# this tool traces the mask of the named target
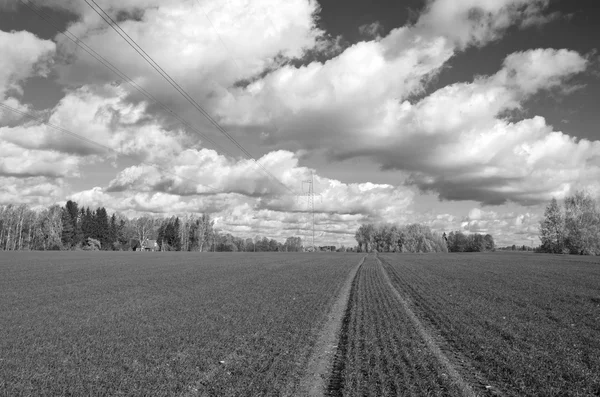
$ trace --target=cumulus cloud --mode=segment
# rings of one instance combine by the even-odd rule
[[[139,156],[141,160],[154,161],[159,161],[164,158],[172,156],[182,151],[185,146],[192,145],[193,137],[186,137],[183,131],[177,129],[173,131],[167,130],[162,127],[160,121],[148,116],[145,102],[133,104],[125,100],[126,93],[122,88],[108,85],[94,88],[86,86],[71,92],[62,99],[53,111],[49,121],[71,131],[76,131],[81,136],[100,143],[121,154]],[[90,150],[88,145],[79,143],[79,148],[64,148],[65,152],[71,150],[85,154]],[[97,147],[95,149],[106,153],[106,150]],[[63,139],[59,142],[69,142]]]
[[[0,141],[0,151],[3,155],[0,159],[0,175],[29,177],[30,176],[45,176],[52,177],[75,176],[78,160],[72,157],[64,156],[60,153],[54,151],[34,150],[25,149],[10,143]]]
[[[214,103],[227,94],[227,90],[238,82],[250,80],[267,70],[276,68],[288,59],[302,57],[306,51],[319,48],[328,49],[326,34],[317,27],[315,16],[319,10],[318,2],[311,0],[293,0],[283,3],[272,0],[236,0],[224,2],[215,0],[189,1],[160,1],[144,2],[129,0],[104,2],[103,7],[109,14],[122,19],[119,24],[151,57],[198,101],[211,110]],[[68,28],[93,48],[112,61],[116,66],[159,100],[187,116],[191,116],[190,106],[131,48],[117,35],[88,6],[79,4],[76,8],[82,17]],[[101,84],[119,79],[85,54],[64,37],[57,36],[59,50],[65,60],[58,69],[62,83],[73,86],[92,83]]]
[[[388,221],[402,223],[408,221],[407,210],[413,202],[414,194],[413,189],[382,184],[362,183],[346,183],[316,175],[311,175],[312,170],[298,165],[298,157],[289,151],[279,151],[268,153],[259,160],[269,171],[297,194],[281,191],[277,184],[246,160],[233,160],[206,149],[184,151],[174,159],[165,173],[152,167],[134,166],[122,170],[105,188],[99,187],[74,193],[69,197],[82,205],[94,207],[104,206],[111,210],[134,216],[149,213],[162,215],[210,213],[218,222],[218,227],[223,231],[250,237],[257,233],[276,238],[283,238],[292,235],[309,235],[312,219],[306,196],[299,187],[299,181],[313,178],[316,193],[315,202],[315,227],[319,239],[342,244],[351,243],[354,231],[362,222],[379,222]],[[210,184],[213,189],[207,189],[203,184]]]
[[[4,108],[0,108],[0,167],[0,178],[10,177],[3,193],[3,197],[11,197],[17,185],[23,187],[24,182],[14,183],[14,177],[25,178],[37,176],[54,177],[73,176],[77,174],[77,159],[69,156],[62,156],[59,152],[45,150],[27,145],[19,145],[18,141],[29,142],[32,138],[29,134],[23,134],[23,129],[26,124],[19,124],[26,121],[21,116]],[[21,103],[15,96],[20,96],[22,92],[21,84],[28,78],[34,76],[44,76],[48,74],[55,48],[55,44],[47,40],[42,40],[27,31],[6,33],[0,30],[0,51],[2,55],[0,59],[0,102],[19,111],[29,111],[29,107]]]
[[[507,211],[486,211],[478,208],[474,208],[462,219],[459,230],[468,233],[472,233],[491,234],[495,239],[496,245],[507,245],[515,243],[515,242],[528,245],[532,244],[539,245],[539,223],[541,219],[540,211],[525,211],[521,212]]]
[[[512,204],[495,206],[493,209],[478,207],[474,207],[469,210],[458,211],[456,210],[451,213],[441,213],[434,211],[428,211],[424,213],[412,213],[409,218],[412,222],[416,222],[427,225],[434,231],[447,234],[452,231],[459,231],[465,234],[479,233],[484,234],[491,234],[494,238],[497,247],[515,244],[539,245],[539,223],[542,217],[543,206],[534,206],[526,208]]]
[[[583,165],[594,164],[597,153],[598,142],[578,141],[566,134],[552,130],[541,116],[512,123],[501,117],[505,112],[521,109],[526,100],[544,90],[564,88],[570,77],[586,70],[588,60],[577,53],[567,50],[538,49],[509,55],[496,75],[476,78],[472,83],[458,83],[447,86],[416,102],[388,98],[395,90],[401,98],[417,90],[421,83],[417,76],[423,52],[415,50],[413,62],[403,57],[394,72],[382,73],[383,68],[391,67],[375,48],[402,31],[395,31],[380,42],[360,43],[324,65],[313,64],[299,69],[283,68],[249,87],[250,91],[263,92],[268,83],[268,93],[281,92],[277,105],[286,108],[291,120],[298,119],[297,125],[287,125],[280,138],[299,142],[307,147],[318,140],[337,160],[364,155],[370,157],[387,169],[397,169],[409,173],[411,181],[422,189],[436,191],[443,199],[458,200],[474,199],[487,204],[498,204],[509,200],[530,204],[545,200],[554,195],[562,195],[572,187],[571,179],[579,173]],[[422,71],[424,75],[436,69],[452,51],[443,56],[436,49],[448,48],[442,39],[432,53],[442,56]],[[596,167],[587,172],[587,181],[593,180],[598,171]],[[358,60],[363,60],[365,72],[374,74],[369,78],[359,75],[362,65]],[[342,69],[351,70],[352,79],[343,81]],[[297,97],[290,93],[302,93],[305,88],[312,95]],[[425,62],[431,62],[434,58],[428,57]],[[253,114],[261,113],[255,108]],[[405,69],[408,75],[401,76]]]
[[[63,179],[50,178],[39,176],[28,178],[9,176],[0,176],[0,205],[5,205],[26,204],[35,209],[46,207],[55,203],[66,195],[69,189]]]
[[[512,123],[504,119],[504,113],[521,109],[527,100],[545,90],[560,89],[566,92],[569,78],[585,70],[588,62],[578,53],[566,50],[538,49],[509,55],[498,73],[492,76],[478,77],[471,83],[457,83],[439,90],[415,103],[410,102],[412,95],[423,92],[427,84],[456,52],[470,45],[482,45],[500,37],[508,27],[521,24],[540,16],[549,2],[516,0],[491,1],[475,0],[465,1],[440,0],[431,2],[415,24],[393,30],[384,38],[355,44],[336,57],[324,62],[315,62],[302,66],[285,65],[247,86],[232,90],[221,100],[218,112],[226,123],[245,127],[277,126],[260,134],[265,143],[292,148],[321,149],[337,160],[360,156],[370,157],[387,169],[397,169],[406,172],[412,182],[424,190],[436,191],[442,199],[459,200],[474,199],[486,204],[497,204],[510,200],[529,205],[571,189],[568,179],[582,164],[548,179],[549,168],[542,169],[553,160],[536,150],[536,156],[528,158],[518,147],[523,137],[530,147],[547,147],[561,139],[575,152],[588,144],[574,141],[566,134],[553,131],[540,116]],[[592,161],[595,156],[593,149],[583,156],[583,161]],[[543,183],[537,179],[541,175],[545,176]]]
[[[561,132],[555,131],[539,116],[517,122],[511,122],[500,117],[503,112],[519,108],[532,95],[544,89],[550,89],[561,85],[571,76],[585,70],[587,61],[577,53],[564,50],[534,50],[508,56],[502,69],[493,76],[478,79],[469,84],[457,84],[446,87],[413,105],[408,102],[400,104],[395,125],[404,129],[400,143],[404,149],[380,156],[385,167],[411,170],[412,182],[424,189],[438,192],[442,198],[456,200],[476,198],[483,203],[498,204],[508,200],[529,204],[547,200],[553,195],[561,197],[572,189],[574,181],[593,182],[599,173],[597,163],[600,143],[576,139]],[[410,146],[418,155],[410,155]],[[412,140],[423,141],[413,146]]]
[[[2,53],[0,60],[0,101],[10,91],[14,91],[17,95],[23,93],[19,83],[31,76],[36,75],[44,76],[48,73],[56,47],[54,42],[46,40],[41,40],[31,33],[26,31],[16,32],[5,32],[0,30],[0,53]]]
[[[476,45],[480,46],[499,38],[507,28],[516,24],[520,24],[524,26],[543,23],[546,19],[540,13],[549,4],[549,0],[438,0],[429,2],[426,10],[417,23],[418,27],[433,34],[451,38],[460,49],[470,45]]]
[[[188,149],[173,159],[167,174],[150,166],[134,166],[124,169],[109,184],[106,193],[129,191],[148,193],[157,192],[181,196],[231,194],[246,196],[244,203],[249,199],[254,200],[256,207],[281,212],[305,211],[302,199],[307,194],[298,188],[299,181],[313,178],[316,192],[320,194],[318,211],[333,214],[361,214],[382,219],[386,217],[397,218],[401,216],[402,212],[412,201],[413,193],[410,189],[388,185],[365,183],[345,184],[339,181],[323,177],[311,175],[311,170],[298,164],[299,160],[295,154],[287,151],[270,152],[257,160],[269,173],[264,172],[251,161],[231,159],[206,149],[196,150]],[[284,186],[271,178],[276,177]]]
[[[158,62],[186,87],[193,87],[193,97],[210,99],[207,103],[223,123],[251,133],[259,132],[267,143],[305,148],[324,147],[336,160],[357,156],[370,156],[386,168],[397,168],[410,174],[411,181],[424,190],[434,190],[446,199],[464,199],[460,189],[467,185],[471,190],[465,190],[483,203],[499,203],[507,200],[534,201],[565,189],[564,182],[535,192],[519,190],[527,184],[525,172],[506,175],[501,168],[505,163],[490,164],[490,159],[501,158],[492,138],[514,137],[518,131],[527,130],[533,141],[542,139],[548,132],[544,122],[537,118],[510,125],[498,117],[500,112],[519,108],[526,97],[562,83],[565,78],[584,69],[585,61],[576,53],[565,51],[534,51],[508,56],[502,70],[494,76],[478,79],[472,83],[449,86],[413,105],[407,98],[423,91],[427,83],[456,52],[470,45],[482,45],[499,37],[508,28],[541,15],[548,1],[504,0],[500,1],[474,0],[465,1],[439,0],[430,2],[415,24],[392,30],[386,37],[356,44],[326,62],[313,62],[304,66],[280,65],[276,59],[301,56],[304,50],[317,47],[323,33],[315,25],[318,3],[300,0],[287,2],[285,7],[276,7],[267,0],[250,4],[241,0],[234,5],[206,1],[195,8],[182,1],[141,8],[137,2],[109,3],[107,7],[111,13],[125,12],[121,25],[144,48],[166,48],[155,56]],[[114,59],[140,84],[163,97],[162,83],[137,56],[127,56],[129,49],[89,10],[80,10],[81,19],[70,27],[92,46]],[[63,75],[76,82],[78,73],[85,71],[86,79],[97,70],[100,82],[108,79],[95,64],[87,64],[86,58],[75,56],[74,61],[60,68]],[[264,186],[251,193],[237,175],[229,175],[244,195],[270,193]],[[179,194],[178,183],[153,180],[150,172],[147,181]],[[270,68],[274,70],[246,85],[232,87],[236,81],[254,76]],[[477,137],[485,150],[467,150],[464,146]],[[66,42],[59,41],[61,51],[74,55],[77,51]],[[164,99],[182,109],[181,100],[171,96]],[[190,166],[186,163],[175,169],[185,175]],[[173,147],[172,156],[180,157],[182,147]],[[109,189],[123,189],[127,182],[122,181]],[[130,139],[131,151],[136,151],[135,139]],[[460,156],[450,155],[458,148]],[[246,73],[240,76],[238,66]]]
[[[160,121],[147,116],[145,103],[133,104],[123,99],[126,95],[122,89],[112,86],[91,87],[85,86],[67,94],[48,114],[49,125],[30,120],[21,124],[0,127],[0,143],[3,147],[4,158],[0,162],[0,173],[15,175],[78,176],[81,164],[112,158],[118,155],[133,157],[138,161],[160,163],[183,151],[185,147],[193,147],[200,142],[182,130],[167,130],[162,127]]]
[[[299,181],[310,178],[312,169],[300,166],[298,156],[288,149],[320,149],[335,160],[367,155],[384,168],[401,170],[414,186],[449,200],[475,200],[485,204],[499,204],[508,200],[530,205],[566,193],[579,184],[589,185],[599,177],[599,143],[575,139],[550,127],[542,117],[510,122],[502,115],[523,108],[527,99],[546,90],[563,90],[570,77],[587,69],[588,60],[573,51],[540,49],[509,55],[497,74],[447,86],[421,99],[430,82],[459,51],[499,39],[509,27],[539,25],[553,18],[543,12],[549,0],[430,0],[417,20],[380,38],[381,26],[376,23],[360,27],[364,36],[372,38],[341,51],[317,25],[319,5],[315,0],[252,0],[214,1],[106,0],[101,5],[118,20],[121,26],[213,116],[237,137],[259,137],[273,149],[258,161],[288,188],[300,193]],[[0,33],[0,49],[10,56],[0,59],[0,99],[22,109],[29,109],[18,101],[22,81],[33,75],[46,75],[52,66],[66,88],[64,99],[43,114],[49,121],[133,158],[135,163],[119,170],[109,185],[76,192],[69,197],[92,207],[102,206],[133,215],[156,213],[213,212],[222,230],[250,234],[258,230],[283,236],[308,227],[305,197],[295,198],[252,162],[228,157],[206,148],[202,139],[182,129],[171,127],[173,120],[60,35],[53,42],[41,40],[26,32]],[[43,202],[41,193],[28,184],[36,180],[49,197],[64,195],[62,178],[79,176],[82,164],[115,159],[103,149],[66,136],[39,123],[4,117],[0,129],[0,178],[9,183],[0,194],[7,201],[21,188],[33,202]],[[316,231],[346,242],[360,222],[400,222],[427,221],[410,209],[416,194],[416,187],[365,183],[344,183],[316,174],[314,178],[317,193]],[[72,0],[48,0],[44,6],[63,8],[79,16],[68,28],[116,65],[142,87],[205,132],[207,123],[83,2]],[[432,214],[431,227],[454,225],[465,230],[496,230],[500,233],[521,233],[529,218],[523,213],[495,224],[482,209],[463,218],[456,214]],[[315,52],[327,53],[333,49],[338,54],[323,62],[289,62]]]

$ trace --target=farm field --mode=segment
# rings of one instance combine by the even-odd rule
[[[329,386],[329,396],[394,396],[398,395],[421,396],[459,395],[460,391],[452,385],[439,362],[430,350],[407,314],[402,309],[397,299],[392,293],[384,278],[382,270],[375,257],[371,254],[361,267],[354,281],[347,310],[347,315],[343,323],[338,354]]]
[[[486,253],[482,254],[420,255],[416,254],[398,255],[387,254],[379,256],[392,282],[427,328],[435,334],[440,347],[469,383],[475,386],[490,385],[503,396],[600,396],[600,259],[589,257],[504,253]]]
[[[0,257],[0,396],[41,395],[272,396],[317,395],[342,396],[600,396],[600,260],[592,257],[542,255],[527,253],[404,254],[278,253],[221,253],[1,252]],[[326,373],[318,372],[326,359]]]
[[[1,252],[0,260],[0,395],[119,395],[188,396],[293,395],[313,344],[337,291],[361,257],[350,254],[262,254],[59,252],[13,253]]]

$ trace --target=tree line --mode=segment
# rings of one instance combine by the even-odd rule
[[[459,231],[455,232],[450,232],[446,237],[445,232],[443,236],[445,238],[449,252],[478,252],[491,251],[495,250],[495,243],[492,235],[488,234],[484,235],[477,233],[472,233],[467,235]]]
[[[448,252],[446,244],[443,238],[438,234],[431,231],[429,227],[423,225],[415,224],[400,226],[389,224],[376,225],[372,224],[362,224],[356,232],[355,237],[358,244],[358,251],[363,252],[370,252],[374,251],[381,252]]]
[[[130,219],[118,213],[109,214],[104,207],[93,209],[81,207],[74,201],[68,200],[64,207],[53,205],[48,208],[36,211],[25,205],[10,205],[0,206],[0,250],[71,250],[75,249],[94,250],[135,250],[140,248],[142,243],[147,240],[156,240],[161,251],[303,251],[303,243],[300,237],[288,237],[284,243],[266,237],[244,238],[221,232],[215,228],[213,219],[209,214],[177,216],[162,218],[147,216]]]
[[[589,193],[578,191],[573,195],[566,197],[561,207],[554,197],[547,206],[544,213],[544,217],[539,226],[541,245],[537,252],[589,255],[600,255],[600,212],[598,204]]]
[[[401,226],[387,223],[382,225],[362,224],[356,232],[355,237],[358,244],[357,250],[361,252],[396,252],[417,253],[440,252],[480,252],[495,249],[494,242],[492,235],[482,235],[477,233],[466,235],[459,231],[441,235],[432,231],[428,226],[419,224],[412,224]]]

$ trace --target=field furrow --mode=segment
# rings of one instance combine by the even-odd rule
[[[247,396],[318,396],[323,389],[331,396],[471,396],[475,394],[505,396],[600,396],[600,264],[597,259],[525,254],[457,254],[433,255],[389,254],[361,256],[349,254],[235,254],[67,252],[49,253],[11,253],[0,257],[0,396],[60,395]]]
[[[336,365],[329,392],[330,396],[386,396],[390,395],[413,396],[434,396],[459,395],[459,391],[452,385],[443,367],[427,346],[385,279],[381,267],[374,256],[369,256],[359,270],[351,292],[350,301],[341,336]]]
[[[0,396],[47,395],[253,396],[260,395],[295,395],[313,346],[339,289],[360,258],[356,255],[332,254],[277,254],[109,253],[68,253],[19,253],[1,256],[0,266]]]
[[[496,254],[474,255],[465,254],[441,255],[390,255],[380,256],[392,282],[435,338],[440,347],[470,384],[482,391],[484,386],[508,396],[565,396],[600,395],[600,333],[597,326],[600,312],[597,300],[600,293],[600,268],[595,260],[543,255]]]

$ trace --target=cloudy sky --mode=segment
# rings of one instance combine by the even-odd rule
[[[600,54],[600,15],[594,0],[374,0],[94,0],[190,97],[177,91],[107,24],[85,0],[0,0],[0,104],[37,117],[32,119],[5,108],[0,109],[0,204],[27,203],[36,208],[73,199],[85,206],[102,207],[131,216],[210,212],[221,230],[250,238],[257,235],[280,239],[292,235],[309,236],[310,221],[304,181],[314,176],[316,237],[317,244],[353,244],[356,227],[363,222],[426,223],[435,230],[491,233],[499,244],[538,244],[537,226],[546,202],[553,196],[560,199],[579,188],[600,195]],[[82,43],[116,67],[120,76],[82,50]],[[222,131],[209,122],[198,108],[210,115]],[[70,31],[72,41],[56,29]],[[59,132],[43,122],[66,129]]]

